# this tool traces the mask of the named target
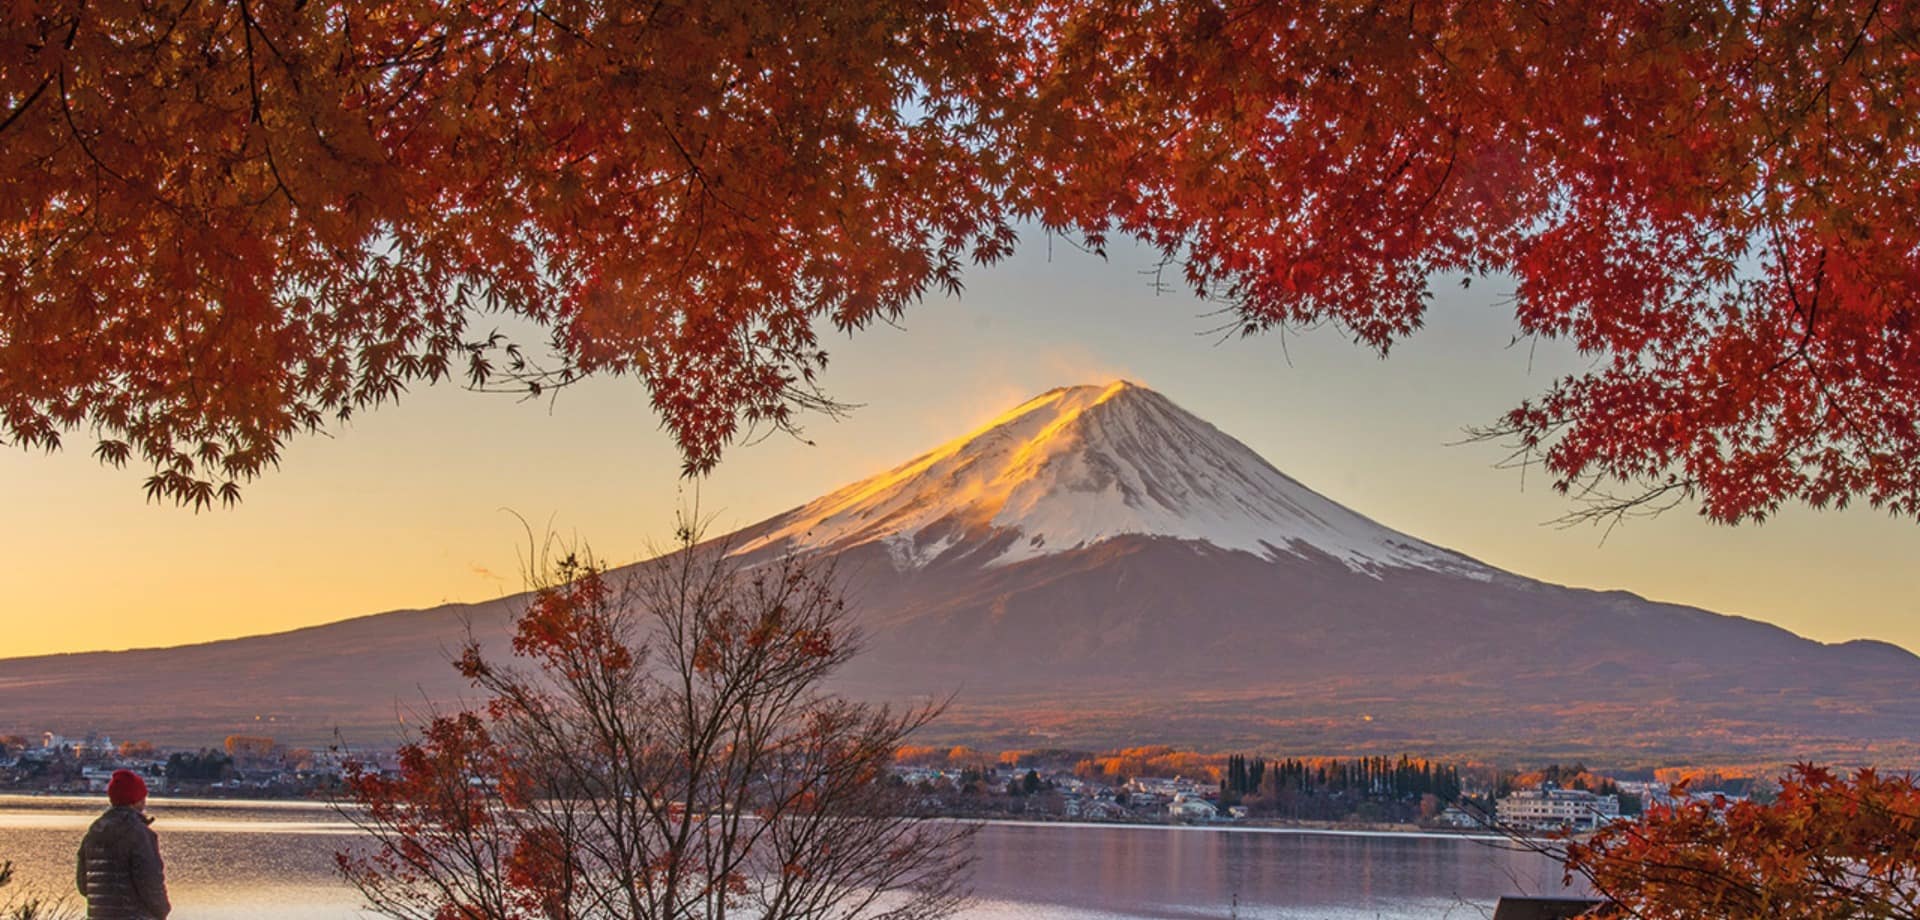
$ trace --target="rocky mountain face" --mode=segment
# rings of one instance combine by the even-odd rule
[[[932,738],[1006,747],[1068,747],[1156,743],[1298,752],[1413,751],[1645,764],[1675,760],[1910,759],[1920,754],[1920,660],[1883,642],[1821,644],[1760,622],[1608,592],[1567,589],[1508,573],[1378,524],[1296,482],[1228,435],[1145,387],[1123,383],[1053,390],[916,459],[717,541],[747,566],[778,552],[832,556],[848,586],[869,645],[841,680],[844,691],[881,700],[955,696]],[[157,739],[204,739],[237,730],[322,741],[337,727],[368,744],[389,741],[408,713],[457,700],[460,684],[445,662],[466,621],[484,640],[499,641],[514,600],[384,614],[294,632],[176,649],[0,660],[0,730],[98,730]]]

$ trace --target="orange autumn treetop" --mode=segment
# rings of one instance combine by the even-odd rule
[[[1012,243],[995,177],[960,113],[908,114],[930,89],[954,103],[1007,69],[1013,44],[982,17],[936,3],[682,3],[643,8],[587,2],[214,3],[7,3],[0,52],[0,410],[8,440],[52,447],[66,430],[98,430],[100,457],[118,464],[136,453],[156,468],[148,492],[204,506],[271,465],[286,437],[400,396],[409,383],[452,377],[538,389],[599,372],[642,378],[695,469],[705,469],[744,423],[786,424],[823,359],[811,325],[823,316],[850,327],[895,313],[930,287],[956,287],[961,260],[997,256]],[[487,332],[500,318],[520,318],[550,330],[557,365],[539,369]]]
[[[1004,257],[1022,220],[1092,241],[1134,237],[1160,249],[1197,293],[1226,301],[1244,332],[1328,322],[1380,352],[1419,327],[1434,273],[1505,273],[1517,280],[1517,330],[1572,341],[1594,361],[1489,427],[1575,492],[1625,483],[1616,512],[1692,496],[1717,521],[1759,519],[1789,500],[1827,506],[1862,499],[1905,515],[1920,512],[1920,356],[1911,332],[1920,280],[1919,15],[1905,4],[1680,2],[1233,4],[1182,0],[689,1],[649,8],[595,2],[7,3],[0,39],[0,421],[7,441],[49,448],[76,430],[96,437],[103,460],[151,464],[150,494],[200,505],[232,497],[292,436],[443,377],[534,393],[594,373],[638,376],[696,471],[752,426],[791,426],[797,410],[830,405],[813,384],[825,360],[816,323],[853,330],[960,284],[964,265]],[[552,341],[527,351],[490,333],[507,316],[544,328]]]
[[[1567,875],[1583,877],[1627,915],[1652,920],[1715,920],[1726,917],[1766,917],[1784,920],[1912,917],[1920,897],[1914,888],[1916,865],[1920,865],[1920,794],[1911,778],[1860,770],[1848,779],[1812,765],[1800,765],[1784,781],[1773,803],[1706,801],[1654,806],[1639,822],[1616,822],[1585,841],[1566,844]]]

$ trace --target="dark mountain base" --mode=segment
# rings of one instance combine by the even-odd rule
[[[849,552],[840,566],[870,639],[839,685],[857,696],[903,702],[956,695],[949,711],[924,740],[1006,748],[1095,748],[1147,744],[1292,753],[1416,753],[1484,756],[1505,762],[1568,759],[1622,766],[1691,762],[1920,763],[1920,658],[1878,642],[1823,645],[1758,622],[1609,593],[1570,590],[1508,576],[1484,581],[1415,571],[1371,579],[1326,560],[1258,557],[1164,539],[1124,538],[1082,550],[989,569],[952,563],[899,573],[877,548]],[[388,747],[433,706],[458,707],[467,688],[447,663],[469,625],[489,647],[503,650],[510,599],[487,604],[390,613],[283,634],[171,649],[0,660],[0,732],[102,734],[174,746],[216,744],[228,733],[268,735],[288,744],[314,746],[342,737],[353,747]]]

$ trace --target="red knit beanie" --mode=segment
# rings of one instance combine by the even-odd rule
[[[130,806],[146,800],[148,796],[147,786],[141,776],[129,770],[121,769],[113,772],[107,787],[109,802],[115,806]]]

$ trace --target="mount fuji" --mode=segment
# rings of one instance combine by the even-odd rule
[[[915,459],[715,541],[747,566],[785,552],[831,557],[847,586],[867,646],[842,675],[839,689],[863,698],[954,698],[929,739],[1015,747],[1079,747],[1148,743],[1332,753],[1412,751],[1644,764],[1684,760],[1916,760],[1920,750],[1920,658],[1884,642],[1819,643],[1757,621],[1615,593],[1565,588],[1510,573],[1379,524],[1288,477],[1240,442],[1150,389],[1128,382],[1054,389]],[[197,741],[240,729],[305,742],[325,740],[335,727],[371,741],[390,737],[398,703],[454,699],[462,689],[444,658],[469,620],[483,640],[499,641],[516,599],[382,614],[281,634],[178,648],[0,660],[0,731],[53,729]]]
[[[1486,578],[1493,571],[1469,559],[1392,531],[1333,502],[1281,473],[1252,450],[1155,392],[1125,380],[1106,385],[1059,388],[1028,401],[981,428],[887,473],[854,483],[769,522],[740,551],[773,545],[836,551],[876,541],[886,546],[898,567],[923,568],[957,549],[979,565],[999,566],[1090,547],[1126,535],[1165,537],[1260,555],[1328,556],[1363,574],[1412,567]]]

